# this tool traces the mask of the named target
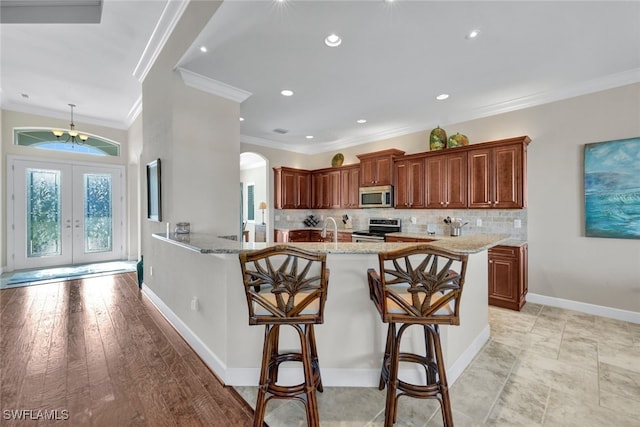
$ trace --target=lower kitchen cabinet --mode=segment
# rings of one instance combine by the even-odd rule
[[[275,230],[274,237],[275,242],[283,243],[290,242],[333,242],[334,238],[333,231],[327,230],[327,234],[325,238],[321,238],[321,230],[312,229],[297,229],[295,230]],[[338,234],[338,242],[351,242],[351,232],[339,231]]]
[[[526,295],[528,291],[528,245],[524,244],[518,247],[514,246],[496,246],[488,250],[489,289],[489,293],[488,297],[490,305],[519,311],[523,307],[526,302]]]
[[[425,243],[430,242],[435,240],[437,239],[423,238],[414,238],[395,236],[386,236],[385,239],[386,242],[408,242]]]

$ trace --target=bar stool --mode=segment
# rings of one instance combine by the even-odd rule
[[[262,250],[239,255],[249,312],[249,325],[265,325],[263,350],[258,392],[254,418],[254,427],[262,427],[264,420],[266,404],[272,399],[297,399],[305,405],[308,426],[319,427],[319,418],[316,391],[323,391],[314,332],[314,324],[322,324],[324,307],[327,295],[329,272],[326,266],[326,254],[316,253],[284,245],[278,245]],[[279,365],[285,362],[301,362],[304,374],[304,382],[290,386],[277,384]],[[300,352],[279,352],[279,337],[281,325],[290,326],[296,331],[300,342]]]
[[[467,266],[468,256],[453,253],[424,245],[418,245],[379,254],[380,275],[373,269],[368,269],[368,280],[371,298],[380,314],[383,322],[389,323],[379,385],[381,391],[387,385],[387,395],[385,407],[385,427],[391,426],[396,422],[398,398],[403,395],[424,399],[437,399],[440,404],[444,426],[454,426],[438,325],[459,325],[459,307]],[[408,327],[420,324],[424,329],[425,355],[401,351],[401,340]],[[398,378],[399,362],[416,364],[424,368],[426,384],[411,384]]]

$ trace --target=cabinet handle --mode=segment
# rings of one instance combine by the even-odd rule
[[[440,202],[440,205],[443,206],[444,206],[444,202]]]

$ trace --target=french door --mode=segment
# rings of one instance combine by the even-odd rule
[[[123,167],[86,164],[73,164],[24,159],[10,159],[9,172],[13,183],[8,202],[14,213],[9,218],[12,223],[9,228],[13,233],[13,260],[15,269],[35,268],[59,265],[78,264],[121,259],[124,253],[123,244]]]

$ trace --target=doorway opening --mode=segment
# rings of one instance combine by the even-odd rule
[[[271,207],[270,196],[268,166],[268,162],[266,158],[260,154],[249,152],[245,152],[240,154],[240,183],[241,187],[240,192],[241,197],[240,216],[240,222],[243,232],[243,239],[250,242],[272,242],[273,228],[272,217],[269,212]]]

